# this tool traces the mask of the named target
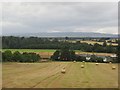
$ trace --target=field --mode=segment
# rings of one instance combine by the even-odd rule
[[[18,51],[22,53],[23,52],[33,52],[38,54],[42,57],[50,58],[51,55],[53,55],[53,53],[57,50],[53,49],[2,49],[2,51],[10,50],[12,52]],[[110,53],[100,53],[88,52],[84,52],[79,50],[75,50],[75,53],[78,54],[90,54],[90,55],[94,53],[95,55],[106,56],[110,56],[114,54]]]
[[[3,88],[117,88],[118,84],[118,66],[117,64],[101,63],[98,66],[94,64],[96,63],[89,63],[75,62],[77,63],[69,62],[45,62],[41,63],[3,63]],[[66,72],[65,74],[61,73],[61,70],[64,66],[66,70]],[[116,70],[112,70],[111,66],[116,66]],[[83,68],[81,68],[82,63],[83,64],[86,66]]]
[[[86,41],[79,41],[82,43],[86,43],[94,45],[96,43],[102,45],[103,45],[103,42],[94,41],[88,40],[84,40]],[[68,42],[75,43],[76,43],[76,40],[72,40]],[[118,46],[118,43],[112,43],[113,46]],[[109,45],[111,44],[107,42],[107,45]]]
[[[103,45],[103,42],[91,41],[81,41],[81,43],[86,43],[94,45],[96,43],[101,44],[99,45]],[[119,44],[115,43],[112,43],[113,46],[117,46]],[[107,45],[110,45],[110,43],[107,43]]]
[[[36,52],[34,53],[43,52],[55,52],[55,49],[2,49],[2,51],[4,51],[9,50],[13,52],[17,51],[22,52]]]

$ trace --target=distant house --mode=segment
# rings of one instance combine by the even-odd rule
[[[103,62],[115,62],[117,56],[118,55],[114,54],[110,56],[108,55],[109,56],[104,55],[100,55],[96,54],[94,55],[101,58],[103,58]],[[86,57],[86,60],[89,61],[91,56],[92,55],[94,54],[77,54],[77,56],[81,56]]]

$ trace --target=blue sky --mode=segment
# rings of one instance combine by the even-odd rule
[[[4,3],[2,7],[2,20],[3,34],[26,33],[30,33],[49,32],[91,32],[104,33],[117,34],[118,32],[117,24],[118,20],[118,10],[117,1],[116,3],[110,2],[89,2],[69,3],[38,3],[32,2],[28,3],[22,2],[23,3],[18,2],[16,3],[12,2],[10,3]]]

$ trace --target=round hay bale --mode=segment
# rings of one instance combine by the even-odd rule
[[[81,68],[84,68],[84,65],[81,65]]]
[[[77,61],[72,61],[75,63]]]
[[[113,62],[108,62],[111,64]]]
[[[99,65],[99,63],[96,63],[96,65]]]
[[[85,63],[85,61],[81,61],[84,63]]]
[[[115,70],[117,68],[114,66],[112,66],[112,70]]]
[[[61,73],[65,74],[63,73],[66,73],[66,71],[67,70],[63,69],[62,68]]]

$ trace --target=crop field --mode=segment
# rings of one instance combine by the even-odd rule
[[[102,45],[103,45],[103,42],[91,41],[86,41],[88,40],[84,41],[79,41],[82,43],[86,43],[94,45],[96,43]],[[112,43],[113,46],[117,46],[119,44],[117,43]],[[76,43],[76,40],[71,41],[73,40],[69,41],[69,42]],[[109,45],[111,44],[107,42],[107,45]]]
[[[40,63],[3,63],[3,83],[3,88],[117,88],[118,86],[118,64],[101,63],[98,65],[97,65],[94,63],[73,62],[72,62],[44,62]],[[61,73],[61,69],[64,68],[65,68],[66,72],[65,73]],[[114,66],[117,68],[113,70],[112,67],[112,66]],[[84,68],[81,68],[81,65],[84,65]]]
[[[81,41],[81,43],[86,43],[94,45],[96,43],[101,44],[99,45],[103,45],[103,42],[91,41]],[[117,46],[119,44],[115,43],[112,43],[113,46]],[[110,45],[110,43],[107,43],[107,45]]]

